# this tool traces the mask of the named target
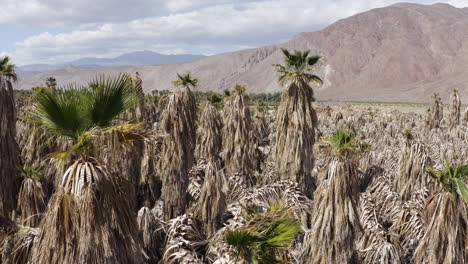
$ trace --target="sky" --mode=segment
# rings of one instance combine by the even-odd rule
[[[128,52],[148,50],[165,54],[202,54],[207,55],[286,42],[298,33],[316,31],[340,19],[375,8],[387,6],[402,1],[384,0],[205,0],[20,0],[0,0],[0,56],[9,55],[17,65],[34,64],[57,64],[85,57],[114,57]],[[441,2],[458,7],[468,7],[468,0],[410,0],[406,2],[429,4]]]

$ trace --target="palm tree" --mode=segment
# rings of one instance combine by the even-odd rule
[[[193,77],[190,73],[182,74],[177,74],[177,80],[172,82],[175,86],[181,88],[181,93],[182,97],[181,97],[183,104],[183,108],[187,117],[188,125],[188,133],[192,140],[189,144],[191,144],[192,152],[195,147],[196,141],[196,133],[197,107],[195,97],[191,91],[199,86],[199,80]]]
[[[47,88],[51,89],[50,90],[55,92],[56,90],[57,82],[55,78],[51,76],[46,79],[46,84]]]
[[[223,125],[222,118],[219,112],[216,107],[216,104],[220,104],[221,98],[214,96],[209,99],[206,104],[203,110],[202,114],[200,118],[200,124],[197,131],[197,145],[195,151],[197,159],[209,159],[213,157],[217,157],[221,151],[222,145],[222,131]]]
[[[36,227],[39,223],[42,214],[45,209],[47,204],[46,195],[45,191],[40,180],[41,172],[31,167],[23,166],[19,166],[18,169],[20,175],[24,178],[22,182],[18,197],[18,210],[21,216],[20,219],[22,225],[26,225],[30,227]]]
[[[468,165],[462,165],[457,167],[453,166],[447,160],[445,169],[439,170],[429,169],[427,172],[436,182],[439,188],[438,192],[430,198],[426,205],[426,216],[428,223],[427,230],[420,242],[414,254],[414,263],[418,264],[423,263],[433,264],[440,263],[454,264],[457,263],[462,264],[466,263],[465,240],[467,236],[466,209],[467,210],[466,204],[468,201],[468,187],[464,184],[468,178]]]
[[[41,230],[48,230],[39,235],[32,259],[34,263],[142,263],[142,257],[135,212],[131,209],[127,198],[128,184],[120,175],[113,175],[109,172],[108,165],[97,158],[100,150],[96,142],[102,135],[118,133],[122,141],[140,138],[133,124],[116,124],[115,119],[122,113],[135,106],[139,98],[133,91],[129,75],[123,74],[113,78],[101,77],[92,82],[86,87],[78,87],[74,85],[55,91],[43,91],[38,94],[33,116],[37,123],[45,129],[57,139],[72,142],[72,148],[52,154],[53,160],[71,164],[62,177],[50,201],[40,225]]]
[[[167,135],[164,139],[161,151],[161,156],[158,168],[162,183],[161,197],[164,202],[164,219],[169,220],[184,213],[188,203],[188,198],[186,194],[189,181],[189,173],[194,161],[194,138],[191,133],[193,128],[190,120],[193,114],[186,111],[187,100],[182,90],[171,95],[167,106],[162,115],[161,126],[161,130]]]
[[[236,174],[240,175],[246,185],[251,186],[255,184],[256,180],[253,176],[253,172],[256,164],[256,146],[258,138],[250,112],[249,105],[249,97],[245,94],[246,86],[236,85],[233,94],[226,98],[224,110],[223,145],[223,150],[225,155],[226,171],[229,178]]]
[[[403,148],[402,154],[400,160],[400,171],[394,179],[394,184],[400,195],[403,201],[409,200],[415,191],[426,187],[429,188],[429,183],[431,178],[426,175],[425,172],[431,165],[432,161],[429,156],[427,147],[420,143],[414,143],[408,142]]]
[[[428,111],[428,117],[427,115],[426,125],[429,129],[438,128],[440,127],[443,117],[443,108],[442,101],[440,97],[436,92],[432,97],[433,99],[433,103],[431,107]]]
[[[332,263],[357,263],[357,253],[354,247],[354,240],[362,229],[359,220],[357,208],[359,192],[358,185],[358,156],[367,149],[368,145],[357,140],[354,132],[347,130],[337,130],[330,139],[326,140],[333,156],[329,163],[327,172],[325,177],[314,194],[314,208],[312,212],[311,222],[312,226],[304,243],[304,250],[301,257],[301,263],[307,264]]]
[[[312,171],[314,166],[314,157],[312,152],[315,141],[315,130],[317,127],[317,117],[312,105],[314,100],[313,91],[309,84],[314,83],[318,85],[322,85],[322,80],[314,74],[310,73],[321,57],[317,56],[309,56],[310,51],[296,51],[292,53],[285,49],[281,49],[285,57],[284,65],[275,64],[273,65],[280,74],[279,83],[287,87],[283,92],[281,102],[277,112],[276,123],[277,121],[276,142],[274,151],[274,155],[279,171],[282,180],[293,180],[299,183],[303,191],[308,197],[312,197],[312,194],[315,189],[315,180],[312,175]]]
[[[456,89],[454,89],[452,99],[452,104],[450,105],[449,114],[449,126],[450,128],[454,128],[459,125],[460,125],[461,115],[461,102],[460,98]]]
[[[7,217],[10,217],[15,208],[15,204],[17,191],[17,186],[15,186],[16,174],[16,168],[18,161],[19,150],[16,140],[16,118],[15,101],[13,89],[13,83],[17,81],[17,75],[15,71],[15,65],[10,63],[9,57],[0,58],[0,142],[2,142],[0,145],[0,215]]]

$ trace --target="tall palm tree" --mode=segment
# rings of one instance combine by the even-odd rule
[[[172,83],[181,89],[175,92],[169,98],[167,105],[162,115],[160,126],[161,130],[167,134],[162,145],[161,156],[160,162],[158,167],[162,182],[161,197],[164,202],[164,219],[168,220],[184,213],[187,206],[188,200],[186,193],[189,181],[189,172],[194,162],[194,152],[196,141],[196,131],[197,109],[195,98],[190,88],[195,88],[198,84],[198,80],[193,78],[189,73],[183,75],[177,74],[178,79]],[[177,197],[173,196],[177,193]]]
[[[136,214],[130,207],[127,197],[128,183],[119,175],[113,175],[109,172],[108,165],[98,159],[99,145],[95,143],[102,135],[118,133],[121,140],[130,140],[138,137],[133,124],[116,124],[115,119],[122,113],[135,106],[138,97],[130,85],[131,81],[128,75],[124,74],[114,78],[100,77],[85,87],[70,86],[56,91],[42,91],[36,95],[37,100],[34,110],[34,119],[58,140],[72,141],[72,148],[51,155],[54,159],[71,164],[63,175],[55,192],[52,196],[40,225],[41,230],[47,230],[39,235],[32,259],[34,263],[142,263],[141,247],[137,232]]]
[[[279,171],[282,180],[293,180],[299,183],[303,192],[310,198],[315,188],[315,181],[312,175],[312,171],[314,166],[313,146],[315,142],[315,131],[317,127],[317,116],[312,104],[314,100],[313,91],[309,83],[321,85],[322,81],[319,77],[311,73],[321,57],[317,56],[309,56],[310,51],[296,51],[292,53],[285,49],[281,49],[284,55],[284,65],[276,64],[273,65],[281,75],[278,80],[281,85],[287,86],[283,92],[280,105],[277,112],[276,123],[277,121],[276,142],[274,151],[274,155]]]
[[[191,75],[191,73],[187,73],[182,75],[177,73],[177,80],[172,82],[175,86],[180,88],[181,93],[182,97],[181,98],[183,102],[183,108],[187,117],[188,125],[188,133],[193,140],[194,141],[188,142],[191,148],[195,149],[196,137],[196,131],[197,111],[197,107],[195,97],[193,94],[192,90],[197,88],[199,85],[199,80]]]
[[[226,171],[229,178],[238,173],[248,186],[253,186],[256,182],[253,173],[256,163],[256,146],[258,138],[250,112],[249,105],[249,97],[245,94],[246,86],[236,85],[235,89],[231,96],[227,97],[224,109],[223,146],[223,150],[225,155]]]
[[[433,264],[440,263],[454,264],[456,263],[463,264],[467,261],[465,240],[467,236],[467,226],[466,217],[468,198],[468,187],[464,184],[468,178],[468,165],[462,165],[457,167],[453,166],[447,160],[446,167],[442,170],[429,169],[428,173],[436,182],[439,188],[438,192],[430,198],[426,205],[427,230],[420,242],[414,254],[414,263],[418,264],[423,263]]]
[[[2,142],[0,145],[0,214],[8,218],[14,212],[17,190],[17,186],[15,186],[16,172],[16,168],[18,161],[19,150],[16,140],[16,118],[15,101],[13,89],[13,83],[17,81],[17,75],[15,71],[15,65],[10,63],[9,57],[0,58],[0,142]]]

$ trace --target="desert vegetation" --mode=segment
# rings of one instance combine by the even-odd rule
[[[147,95],[143,93],[144,83],[137,73],[114,76],[99,76],[85,85],[60,86],[52,76],[44,86],[15,94],[13,89],[17,76],[9,58],[0,59],[0,263],[35,264],[187,263],[238,264],[302,263],[333,264],[337,263],[394,264],[463,264],[468,262],[468,186],[468,110],[463,108],[458,91],[454,91],[447,108],[439,95],[434,95],[432,104],[425,115],[360,105],[315,103],[314,88],[323,82],[314,72],[322,60],[306,51],[283,51],[284,61],[274,65],[283,89],[281,94],[251,95],[247,86],[240,84],[222,93],[201,93],[196,89],[204,84],[188,72],[174,76],[173,91],[155,91]]]

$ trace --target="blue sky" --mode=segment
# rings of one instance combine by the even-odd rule
[[[284,42],[300,32],[317,30],[338,20],[370,9],[389,5],[400,2],[391,0],[241,0],[234,1],[222,0],[53,0],[0,0],[0,33],[3,37],[0,43],[0,55],[10,55],[15,63],[20,65],[36,63],[60,63],[84,57],[112,57],[127,52],[142,50],[150,50],[166,54],[176,54],[187,53],[207,55],[253,47]],[[409,2],[427,4],[442,2],[458,7],[468,7],[468,0],[449,0],[445,1],[415,0]]]

